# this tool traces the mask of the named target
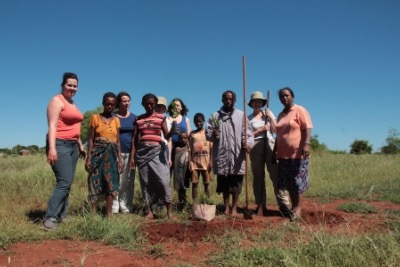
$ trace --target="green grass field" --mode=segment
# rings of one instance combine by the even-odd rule
[[[71,222],[50,233],[39,230],[47,206],[47,202],[54,185],[54,176],[43,154],[33,156],[9,156],[0,158],[0,185],[2,189],[0,196],[0,247],[5,249],[17,241],[29,242],[53,239],[91,240],[113,245],[126,250],[142,250],[146,243],[146,238],[142,233],[143,219],[138,213],[128,216],[118,216],[108,219],[101,215],[89,212],[85,201],[87,196],[86,173],[80,160],[70,196],[70,208]],[[349,237],[344,235],[328,233],[322,230],[305,235],[296,224],[284,224],[273,232],[267,231],[256,237],[248,237],[245,232],[232,231],[217,239],[211,236],[206,238],[224,248],[225,252],[213,254],[207,262],[207,266],[380,266],[400,266],[400,212],[392,212],[390,221],[387,225],[388,231]],[[361,155],[316,153],[311,157],[310,170],[310,189],[305,193],[305,197],[312,197],[323,203],[334,199],[384,201],[400,204],[400,156],[380,155]],[[376,212],[367,205],[351,203],[338,208],[347,212],[370,213]],[[136,179],[135,197],[134,202],[137,207],[141,206],[141,193],[138,179]],[[240,241],[247,238],[255,244],[249,248],[241,248]],[[268,181],[268,202],[274,204],[270,181]],[[210,200],[216,204],[221,204],[222,197],[214,194]],[[286,235],[296,236],[290,242],[285,239]],[[241,194],[240,203],[245,203],[244,194]],[[155,252],[162,253],[162,247]],[[255,201],[250,197],[250,203]]]

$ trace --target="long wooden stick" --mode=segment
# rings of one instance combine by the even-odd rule
[[[246,102],[246,61],[244,56],[242,57],[243,73],[243,103],[244,121],[245,135],[244,139],[245,153],[245,195],[246,207],[244,213],[244,219],[252,220],[252,216],[248,209],[249,201],[248,190],[249,192],[248,185],[248,168],[247,137],[247,123]]]

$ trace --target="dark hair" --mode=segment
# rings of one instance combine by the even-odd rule
[[[203,119],[204,122],[205,120],[205,118],[203,114],[201,113],[196,113],[194,116],[194,117],[193,121],[197,120],[195,119],[199,117]]]
[[[282,92],[282,91],[287,90],[288,90],[293,98],[295,97],[293,92],[291,88],[289,87],[285,87],[283,88],[278,91],[278,96],[280,99],[280,96]]]
[[[183,131],[184,132],[179,132],[178,134],[179,136],[184,135],[186,135],[187,138],[188,136],[187,132]]]
[[[186,116],[189,111],[185,104],[183,102],[180,98],[174,98],[170,103],[168,107],[168,114],[170,114],[171,116],[173,108],[173,104],[175,101],[179,101],[181,104],[182,109],[180,113],[182,116]]]
[[[62,81],[61,86],[64,86],[67,82],[68,79],[74,79],[78,81],[78,77],[75,73],[69,72],[65,72],[63,75],[63,77]]]
[[[149,99],[152,99],[152,97],[155,101],[157,105],[158,99],[155,95],[151,93],[146,93],[148,94],[145,94],[142,98],[141,104],[144,105],[145,101]]]
[[[129,95],[130,94],[124,91],[122,91],[118,93],[117,98],[118,103],[120,102],[123,96],[125,96],[129,97],[130,100],[131,98],[131,96]]]
[[[122,91],[118,93],[117,98],[117,109],[119,109],[119,105],[123,96],[127,96],[131,101],[131,98],[129,94],[130,93],[124,92],[126,91]]]
[[[228,90],[224,92],[223,92],[222,96],[222,100],[226,94],[231,93],[233,98],[233,101],[236,101],[236,96],[235,92],[231,91],[232,90]]]
[[[112,92],[106,92],[103,96],[103,102],[102,100],[103,106],[107,98],[115,98],[113,99],[117,100],[117,96]]]

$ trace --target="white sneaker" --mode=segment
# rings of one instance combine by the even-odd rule
[[[114,199],[113,200],[112,209],[112,213],[115,214],[119,213],[119,202],[118,198]]]
[[[57,227],[57,223],[56,219],[52,218],[51,218],[47,219],[47,220],[43,222],[43,229],[47,231],[52,231],[56,229]]]
[[[125,213],[130,213],[129,209],[125,208],[120,210],[122,211],[120,212]]]

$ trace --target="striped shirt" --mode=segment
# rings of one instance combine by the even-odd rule
[[[162,140],[161,131],[162,133],[162,126],[164,119],[165,121],[165,117],[163,114],[153,113],[153,114],[149,116],[145,114],[139,116],[137,119],[136,123],[138,128],[139,136],[139,142],[143,142],[160,143]]]

